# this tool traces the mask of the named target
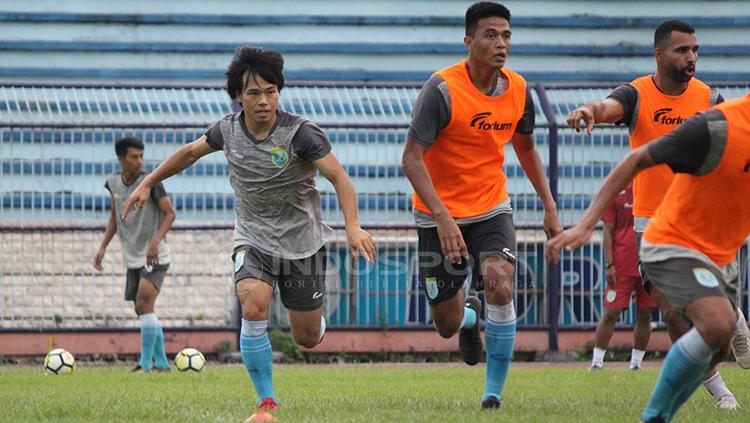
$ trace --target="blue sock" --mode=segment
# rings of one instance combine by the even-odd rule
[[[152,313],[140,315],[141,326],[140,330],[141,338],[141,353],[139,361],[139,365],[145,370],[151,370],[155,344],[156,344],[157,334],[157,327],[155,321],[156,315]]]
[[[464,314],[461,326],[462,329],[470,328],[474,326],[477,320],[477,316],[475,310],[469,307],[464,307]]]
[[[164,370],[169,368],[169,363],[166,354],[164,346],[164,336],[162,328],[159,323],[156,328],[157,328],[157,335],[154,350],[154,358],[155,364],[158,369]]]
[[[245,366],[250,376],[256,391],[259,401],[265,398],[270,397],[275,399],[273,388],[272,375],[272,351],[270,342],[267,332],[268,320],[260,321],[248,321],[243,319],[240,340],[240,349]]]
[[[694,327],[674,343],[665,359],[658,379],[647,406],[640,418],[645,421],[660,415],[666,422],[670,421],[676,411],[689,397],[699,385],[709,367],[714,351],[705,342]]]
[[[488,312],[485,330],[486,356],[487,365],[486,374],[486,385],[482,400],[486,399],[491,396],[501,399],[504,386],[508,373],[513,351],[516,328],[515,314],[512,303],[502,306],[488,304]],[[496,319],[504,321],[492,320]],[[513,320],[505,320],[511,318]]]

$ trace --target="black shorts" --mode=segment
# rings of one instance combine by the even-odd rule
[[[160,265],[160,264],[150,266],[146,266],[141,268],[128,268],[126,274],[125,301],[135,301],[139,285],[141,279],[145,279],[151,282],[157,290],[160,292],[169,264]]]
[[[235,284],[243,279],[250,278],[258,279],[271,285],[274,289],[278,286],[282,303],[287,309],[295,311],[310,311],[322,307],[326,289],[325,285],[327,262],[326,248],[322,247],[318,252],[309,257],[301,259],[282,259],[267,254],[251,246],[242,246],[237,248],[232,256],[234,264],[234,278]]]
[[[433,305],[455,296],[457,292],[463,288],[469,267],[473,267],[472,276],[472,287],[478,291],[483,289],[482,277],[479,268],[480,263],[489,256],[499,256],[511,263],[516,263],[516,242],[514,226],[511,213],[501,213],[487,220],[459,227],[470,256],[468,264],[465,259],[459,264],[454,265],[450,261],[445,259],[436,228],[418,228],[419,276],[419,282],[427,297],[429,303]]]

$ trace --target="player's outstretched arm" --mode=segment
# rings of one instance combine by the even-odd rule
[[[598,219],[610,204],[640,170],[656,165],[648,150],[648,146],[643,146],[630,153],[608,176],[591,204],[577,225],[565,231],[548,242],[546,248],[546,256],[554,262],[558,262],[560,258],[560,252],[563,247],[568,251],[572,251],[589,241]]]
[[[353,257],[364,256],[367,261],[373,262],[376,257],[376,250],[374,241],[372,235],[362,229],[358,217],[357,197],[353,184],[333,153],[328,153],[323,157],[313,162],[314,166],[330,181],[334,188],[345,220],[345,225],[349,250]]]
[[[515,133],[512,139],[514,149],[521,165],[523,169],[538,195],[542,201],[544,208],[544,213],[543,228],[548,239],[553,237],[562,232],[562,227],[557,213],[556,204],[550,190],[548,182],[545,174],[545,170],[534,144],[533,135],[529,134]]]
[[[97,252],[94,261],[94,268],[99,271],[103,270],[102,261],[106,253],[106,249],[117,231],[116,216],[115,210],[116,204],[113,196],[111,196],[111,211],[103,239]]]
[[[204,135],[198,139],[181,147],[160,164],[153,172],[147,175],[138,187],[133,191],[124,204],[121,215],[123,220],[127,218],[128,213],[133,209],[142,207],[145,202],[149,199],[150,191],[153,186],[171,176],[180,172],[190,166],[202,157],[215,151],[217,151],[206,142],[206,136]]]
[[[613,123],[618,121],[624,117],[624,108],[619,102],[610,98],[600,101],[596,101],[588,103],[570,112],[567,118],[568,125],[574,128],[577,132],[581,132],[581,122],[582,120],[589,135],[592,133],[593,128],[596,123]]]
[[[460,263],[462,257],[468,257],[468,250],[460,230],[434,188],[431,177],[423,160],[427,147],[411,140],[407,140],[402,157],[402,164],[404,172],[419,197],[431,211],[436,223],[442,251],[454,264]]]

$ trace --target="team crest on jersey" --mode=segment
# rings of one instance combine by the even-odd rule
[[[289,155],[287,151],[284,147],[278,147],[270,150],[271,156],[271,160],[274,166],[281,168],[285,167],[289,161]]]
[[[433,299],[437,297],[438,293],[438,287],[436,277],[429,277],[425,279],[425,282],[426,292],[429,299]]]
[[[614,302],[616,298],[617,292],[616,290],[611,289],[607,291],[606,298],[607,302],[612,303],[610,302]]]
[[[719,283],[715,275],[709,270],[705,268],[692,268],[693,272],[697,280],[702,286],[710,288],[718,287]]]

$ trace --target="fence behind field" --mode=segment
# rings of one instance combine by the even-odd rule
[[[130,304],[122,301],[123,270],[116,241],[109,249],[107,271],[96,274],[90,264],[101,237],[102,225],[108,215],[111,200],[103,186],[105,175],[118,170],[113,149],[114,139],[132,134],[145,140],[147,168],[151,169],[179,146],[201,136],[207,125],[235,110],[222,88],[202,86],[166,87],[7,84],[0,87],[0,291],[0,329],[131,327],[136,325]],[[332,142],[333,149],[357,188],[361,221],[375,229],[381,256],[376,265],[350,268],[340,236],[330,241],[331,258],[337,271],[329,275],[329,292],[325,305],[329,323],[335,327],[430,327],[429,309],[416,284],[416,235],[411,220],[411,188],[399,165],[412,105],[420,87],[414,84],[297,83],[283,89],[280,107],[307,117],[322,127]],[[235,327],[237,318],[229,258],[234,201],[222,152],[203,157],[195,166],[164,183],[178,212],[178,227],[170,235],[174,257],[163,295],[159,298],[160,318],[173,327]],[[518,225],[518,260],[515,297],[521,327],[584,327],[597,323],[603,299],[603,278],[601,249],[598,235],[587,247],[565,256],[559,266],[549,267],[543,256],[544,239],[540,229],[542,206],[509,146],[504,167]],[[604,98],[613,87],[598,85],[536,85],[531,90],[537,111],[535,138],[565,225],[576,223],[603,179],[628,151],[627,129],[611,126],[598,127],[593,136],[578,134],[563,125],[566,113],[584,102]],[[335,225],[342,221],[335,192],[327,180],[318,177],[325,219]],[[725,98],[738,97],[748,90],[748,84],[717,84]],[[742,305],[746,308],[747,256],[742,254]],[[271,319],[280,325],[287,322],[279,301],[275,301]],[[633,322],[633,312],[627,311],[625,323]]]

